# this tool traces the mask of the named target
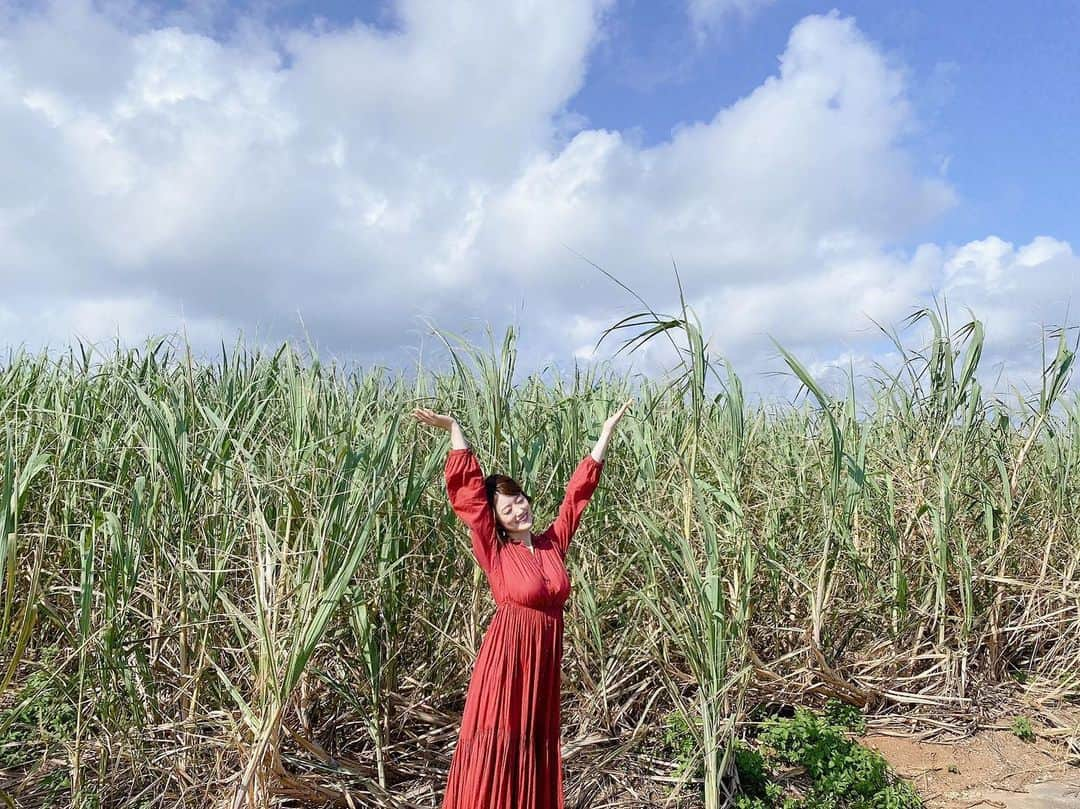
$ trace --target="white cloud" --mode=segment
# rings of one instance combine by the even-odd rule
[[[368,360],[408,362],[425,314],[452,331],[472,322],[522,323],[522,366],[587,358],[602,328],[641,306],[573,253],[577,251],[613,272],[659,307],[673,301],[673,260],[715,346],[752,375],[772,352],[769,334],[825,363],[840,354],[861,357],[878,350],[866,315],[894,322],[936,290],[971,299],[1019,336],[1037,305],[1076,273],[1070,246],[1044,237],[1018,249],[990,237],[957,249],[928,245],[906,253],[895,248],[955,203],[954,191],[938,176],[916,164],[904,145],[917,131],[904,73],[848,20],[835,14],[806,18],[793,29],[776,74],[706,122],[678,128],[664,143],[645,148],[620,132],[591,129],[570,102],[581,85],[611,1],[444,3],[405,0],[396,6],[398,27],[272,31],[251,20],[224,42],[205,34],[213,3],[157,23],[133,3],[107,15],[85,0],[8,13],[0,28],[0,265],[8,296],[0,315],[0,340],[59,343],[72,333],[137,338],[186,325],[209,345],[240,330],[273,339],[296,332],[300,319],[322,347]],[[695,4],[710,19],[754,12],[754,3]],[[674,357],[657,343],[646,356],[649,368],[671,367]]]
[[[321,33],[291,30],[281,43],[265,36],[224,43],[178,28],[144,27],[130,34],[86,3],[61,4],[13,18],[0,43],[0,135],[12,156],[3,167],[4,245],[0,269],[26,293],[45,295],[59,284],[73,295],[121,290],[152,294],[238,325],[267,316],[280,325],[300,310],[337,343],[367,336],[380,348],[399,341],[392,327],[406,320],[416,305],[447,312],[444,287],[470,276],[463,260],[482,221],[482,203],[488,189],[514,175],[520,161],[550,138],[554,118],[583,80],[585,57],[601,8],[567,0],[561,8],[490,2],[489,8],[410,2],[400,5],[404,34],[393,35],[363,26]],[[374,302],[379,304],[374,317],[357,316]]]
[[[192,345],[202,348],[220,345],[220,339],[230,339],[230,324],[214,318],[187,317],[182,309],[154,296],[117,296],[86,296],[78,298],[57,297],[49,300],[10,300],[0,305],[0,327],[7,336],[5,346],[23,345],[34,351],[42,347],[63,349],[77,341],[87,344],[103,346],[106,351],[118,339],[125,344],[139,343],[142,339],[173,332],[185,336]]]
[[[699,38],[703,38],[710,32],[716,30],[732,18],[747,20],[764,8],[773,4],[776,0],[688,0],[687,11],[692,27]]]
[[[900,143],[912,122],[901,73],[889,65],[850,21],[832,16],[806,19],[794,29],[778,74],[708,122],[678,130],[669,142],[643,150],[613,132],[588,131],[578,134],[564,149],[536,159],[508,189],[491,197],[490,221],[480,252],[516,266],[542,297],[551,289],[572,290],[578,311],[594,315],[611,310],[604,302],[615,290],[596,272],[581,280],[584,263],[567,257],[564,242],[632,283],[649,300],[670,299],[672,289],[671,256],[676,257],[684,283],[701,304],[700,312],[718,347],[736,357],[759,357],[769,334],[805,345],[821,346],[869,325],[865,316],[900,317],[928,290],[942,257],[930,246],[907,258],[888,247],[953,205],[954,192],[938,178],[917,175]]]
[[[1020,248],[995,236],[984,239],[972,242],[950,251],[944,263],[939,289],[951,304],[968,306],[985,322],[988,332],[988,341],[1002,347],[1005,355],[1011,350],[1018,352],[1038,344],[1040,329],[1045,326],[1060,326],[1077,322],[1077,311],[1080,306],[1080,258],[1068,243],[1042,235]]]

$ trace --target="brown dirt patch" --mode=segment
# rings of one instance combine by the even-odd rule
[[[1080,791],[1080,767],[1069,763],[1069,750],[1041,738],[1026,743],[1007,730],[986,730],[966,739],[950,741],[923,741],[906,736],[890,735],[886,732],[869,732],[859,741],[882,753],[896,772],[912,782],[930,809],[988,809],[1012,806],[1059,806],[1055,803],[1026,802],[1028,788],[1038,782],[1052,781],[1062,788],[1055,791],[1067,794],[1072,785]],[[1059,805],[1080,807],[1080,792],[1076,792],[1075,802]],[[1008,798],[1018,796],[1015,803]]]

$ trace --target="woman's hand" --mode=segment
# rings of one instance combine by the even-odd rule
[[[604,423],[603,430],[608,433],[612,432],[619,421],[635,400],[631,397],[621,406],[619,410],[607,419]]]
[[[427,408],[414,408],[412,414],[418,421],[446,431],[450,431],[455,423],[455,419],[451,416],[447,414],[439,414]]]
[[[599,463],[603,461],[607,446],[615,427],[634,401],[631,397],[611,416],[605,421],[601,430],[600,435],[591,453],[593,459]]]
[[[450,432],[451,449],[458,450],[467,449],[469,446],[456,420],[450,414],[439,414],[427,408],[415,408],[411,414],[419,421],[442,430]]]

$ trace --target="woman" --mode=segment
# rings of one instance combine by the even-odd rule
[[[455,419],[420,407],[412,413],[419,421],[450,432],[452,445],[444,468],[448,492],[454,512],[469,526],[473,550],[491,588],[498,608],[484,636],[469,684],[459,736],[450,767],[442,809],[564,809],[560,741],[560,695],[563,640],[563,608],[571,590],[564,562],[569,544],[598,481],[607,445],[615,426],[633,402],[631,398],[605,422],[597,443],[572,474],[555,522],[541,534],[532,533],[531,500],[512,478],[501,475],[484,476]]]

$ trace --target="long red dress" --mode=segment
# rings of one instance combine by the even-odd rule
[[[563,648],[563,610],[571,588],[563,559],[585,508],[598,483],[603,464],[586,455],[573,473],[555,522],[541,534],[532,536],[535,552],[510,540],[500,548],[495,535],[494,515],[486,500],[483,474],[471,448],[450,451],[444,468],[448,492],[454,510],[469,527],[474,553],[489,582],[497,607],[482,642],[469,684],[458,741],[452,758],[442,809],[564,809],[560,733],[561,664]]]

